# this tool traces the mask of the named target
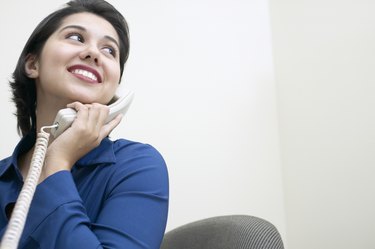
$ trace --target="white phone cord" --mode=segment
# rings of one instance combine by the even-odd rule
[[[0,249],[17,249],[19,241],[23,231],[30,206],[32,200],[36,189],[44,162],[44,160],[48,144],[50,134],[44,131],[44,129],[49,128],[54,128],[58,125],[53,125],[51,126],[45,126],[41,128],[41,132],[38,134],[37,139],[35,145],[35,150],[32,157],[31,164],[29,171],[27,175],[13,211],[6,231],[2,239]]]

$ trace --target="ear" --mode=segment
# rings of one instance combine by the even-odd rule
[[[28,56],[27,54],[25,65],[25,70],[29,78],[34,78],[34,79],[38,77],[39,75],[39,64],[37,60],[35,55],[29,54]]]

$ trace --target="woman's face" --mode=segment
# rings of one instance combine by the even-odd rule
[[[46,42],[40,55],[34,64],[37,72],[35,77],[38,97],[38,101],[47,101],[47,103],[67,103],[75,101],[79,101],[83,103],[91,103],[95,102],[103,104],[107,104],[112,98],[117,88],[120,78],[119,39],[117,33],[111,24],[102,17],[89,13],[84,12],[75,14],[66,17],[60,26],[49,38]]]

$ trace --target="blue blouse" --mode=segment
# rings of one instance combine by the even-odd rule
[[[38,185],[31,205],[24,230],[18,248],[63,249],[120,248],[132,249],[145,248],[155,249],[159,248],[165,231],[168,212],[168,200],[169,192],[167,167],[161,155],[152,146],[122,139],[113,141],[107,138],[102,141],[100,145],[82,158],[74,165],[71,171],[60,171],[50,176]],[[15,149],[12,156],[0,161],[0,239],[4,234],[10,213],[23,184],[23,180],[17,165],[17,157],[31,148],[35,140],[35,134],[30,134],[21,140]]]

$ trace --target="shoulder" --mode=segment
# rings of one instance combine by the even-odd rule
[[[11,163],[12,159],[11,155],[10,157],[7,157],[0,160],[0,167],[4,166],[2,165],[7,165]]]
[[[115,174],[112,175],[112,183],[118,184],[119,182],[123,182],[127,185],[130,184],[138,188],[151,189],[164,189],[164,191],[168,191],[168,171],[166,162],[161,154],[156,148],[149,144],[131,141],[124,139],[121,139],[113,141],[113,149],[116,159]]]
[[[1,160],[0,161],[0,176],[9,168],[12,163],[13,157],[9,157],[5,158]]]
[[[115,154],[123,153],[129,156],[132,155],[146,155],[156,157],[162,159],[162,156],[160,152],[153,146],[149,144],[134,141],[123,139],[113,140],[113,147]]]
[[[119,139],[114,141],[113,142],[113,149],[117,162],[131,161],[134,162],[150,163],[152,162],[160,165],[166,167],[166,163],[163,157],[159,151],[152,145],[139,142],[132,141],[124,139]]]

